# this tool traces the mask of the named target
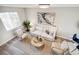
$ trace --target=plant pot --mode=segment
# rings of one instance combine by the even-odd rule
[[[31,30],[29,29],[25,30],[28,32]]]

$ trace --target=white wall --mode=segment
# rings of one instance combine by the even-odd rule
[[[79,19],[79,8],[77,7],[61,7],[59,8],[55,8],[56,16],[56,21],[55,22],[58,27],[58,33],[57,31],[58,36],[61,36],[67,38],[71,40],[72,37],[74,33],[79,33],[79,29],[77,27],[77,22]]]
[[[8,41],[15,36],[13,34],[14,31],[13,30],[11,31],[7,31],[4,26],[1,20],[0,21],[0,45],[1,45]],[[0,7],[0,12],[18,12],[19,18],[20,16],[21,24],[25,19],[24,10],[21,8],[16,8],[4,7]]]
[[[67,38],[71,40],[72,37],[74,33],[78,33],[78,28],[77,30],[76,23],[78,19],[79,21],[79,8],[77,7],[55,7],[57,8],[43,9],[36,9],[32,8],[26,9],[25,8],[26,18],[32,22],[34,24],[38,23],[37,22],[37,12],[52,12],[52,14],[55,10],[56,14],[56,18],[55,23],[58,28],[57,33],[58,36],[61,36]]]
[[[49,12],[53,13],[53,10],[55,9],[42,9],[38,8],[40,9],[34,8],[27,8],[25,9],[26,19],[27,19],[31,21],[31,23],[35,25],[36,23],[37,25],[37,12]]]

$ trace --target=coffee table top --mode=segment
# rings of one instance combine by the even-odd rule
[[[31,44],[36,47],[40,47],[44,45],[43,38],[41,42],[35,37],[33,37],[31,41]]]

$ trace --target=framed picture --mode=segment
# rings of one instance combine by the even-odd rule
[[[55,17],[55,13],[51,13],[45,12],[47,13],[43,12],[38,12],[37,16],[38,14],[38,24],[46,24],[53,25],[54,23]]]

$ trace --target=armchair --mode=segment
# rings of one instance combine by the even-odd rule
[[[52,42],[52,44],[51,49],[52,53],[59,55],[63,55],[68,53],[69,51],[68,50],[68,46],[66,41],[65,40],[62,42],[58,41]]]

